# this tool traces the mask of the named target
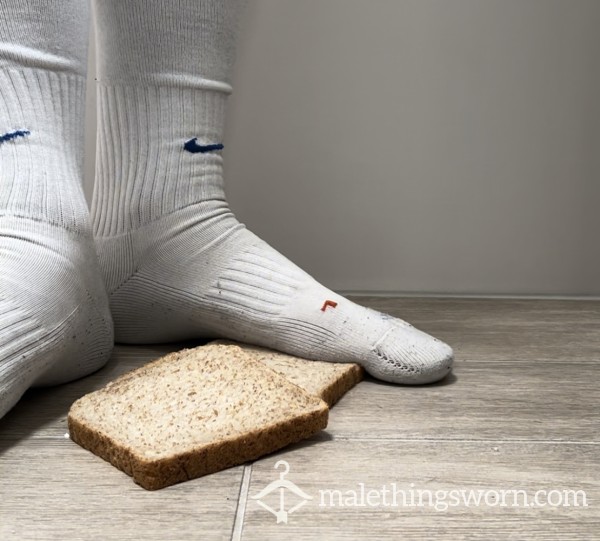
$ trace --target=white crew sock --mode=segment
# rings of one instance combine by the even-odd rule
[[[89,13],[84,2],[69,0],[5,0],[0,5],[0,388],[0,417],[6,413],[30,386],[61,383],[90,373],[106,362],[112,347],[112,323],[95,252],[87,208],[81,186],[86,57]]]
[[[233,59],[239,2],[235,0],[186,0],[148,3],[141,0],[98,0],[94,2],[98,26],[98,65],[99,123],[97,174],[92,210],[94,231],[111,304],[117,341],[132,343],[152,343],[202,337],[225,337],[269,347],[308,358],[339,362],[359,362],[374,377],[397,383],[424,383],[440,379],[450,372],[453,351],[445,344],[398,319],[361,307],[324,287],[237,222],[225,199],[222,172],[223,121]]]

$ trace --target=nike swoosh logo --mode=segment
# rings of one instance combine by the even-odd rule
[[[224,147],[224,145],[219,143],[218,144],[200,145],[197,142],[197,138],[193,138],[185,142],[184,149],[192,153],[205,153],[212,152],[218,150],[222,150]]]
[[[8,132],[4,134],[0,135],[0,144],[17,138],[18,137],[24,137],[30,135],[30,131],[28,130],[15,130],[17,131]]]

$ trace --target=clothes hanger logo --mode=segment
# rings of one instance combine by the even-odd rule
[[[256,500],[259,505],[274,515],[277,523],[287,523],[289,515],[296,511],[301,507],[306,504],[308,500],[312,500],[312,497],[303,491],[294,483],[284,478],[289,472],[290,467],[288,462],[281,460],[275,464],[274,468],[277,469],[281,466],[285,468],[279,475],[279,479],[272,482],[252,498]],[[279,491],[279,508],[275,509],[261,500],[271,493]],[[291,495],[301,499],[300,501],[287,510],[285,505],[286,491],[292,492]]]

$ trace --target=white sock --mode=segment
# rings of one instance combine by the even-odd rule
[[[5,0],[0,5],[0,380],[0,418],[14,405],[29,386],[61,383],[90,373],[106,362],[112,347],[112,323],[95,252],[87,208],[81,186],[86,53],[89,15],[84,2],[59,0]]]
[[[201,337],[224,337],[266,346],[303,357],[336,362],[359,362],[372,376],[396,383],[426,383],[447,376],[452,364],[452,351],[447,345],[400,320],[357,305],[327,289],[241,225],[229,209],[224,193],[222,167],[223,124],[233,59],[239,2],[235,0],[160,2],[98,0],[94,2],[98,25],[98,65],[99,123],[97,174],[92,210],[94,231],[111,304],[117,341],[129,343],[154,343]]]

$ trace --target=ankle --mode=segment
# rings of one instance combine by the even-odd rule
[[[124,238],[143,231],[147,232],[154,231],[158,238],[162,236],[157,232],[167,230],[171,231],[193,227],[218,231],[222,230],[226,231],[239,224],[224,196],[190,202],[164,212],[157,210],[150,214],[140,213],[139,206],[135,205],[126,206],[117,204],[115,208],[109,206],[95,198],[92,200],[91,213],[91,218],[93,234],[96,239],[119,238]]]

